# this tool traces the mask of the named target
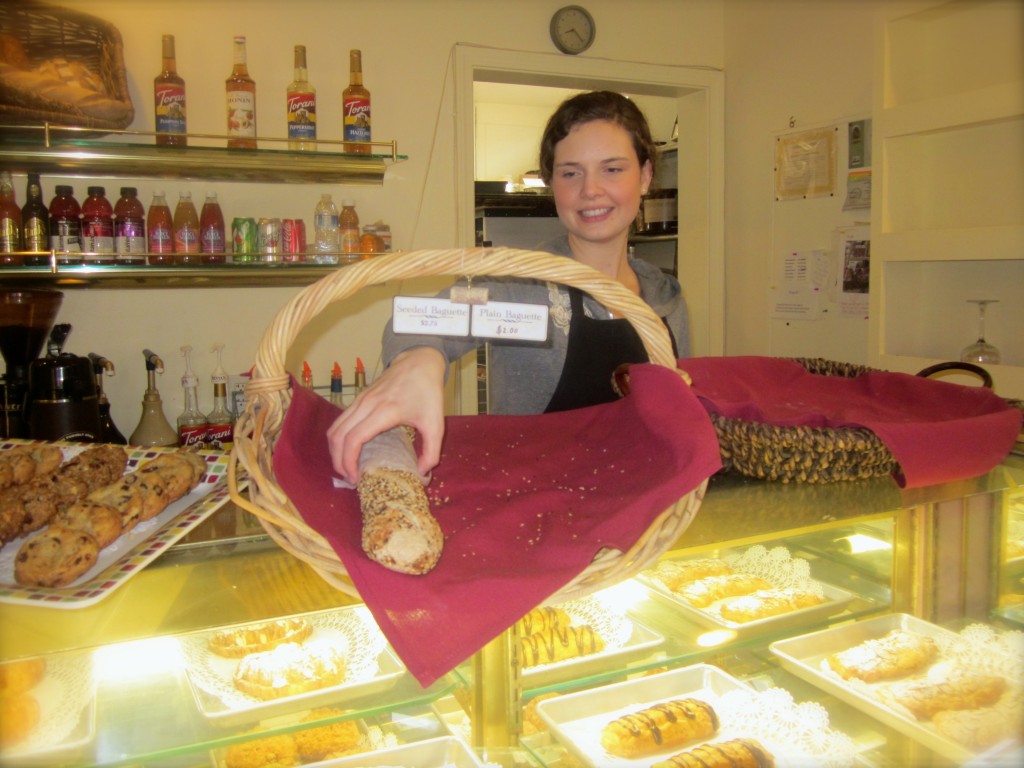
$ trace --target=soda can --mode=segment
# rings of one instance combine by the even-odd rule
[[[233,262],[251,262],[256,260],[257,245],[256,222],[254,218],[246,218],[242,217],[232,219]]]
[[[284,260],[292,262],[300,262],[304,260],[306,249],[305,225],[303,219],[282,219],[282,237]]]
[[[281,261],[282,252],[282,221],[278,218],[263,218],[259,221],[257,233],[258,247],[261,260],[265,262]]]

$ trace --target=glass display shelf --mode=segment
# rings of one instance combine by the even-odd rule
[[[253,182],[304,183],[341,183],[351,185],[382,185],[387,165],[405,160],[394,141],[367,143],[368,154],[342,152],[343,143],[339,141],[317,141],[320,151],[295,151],[287,149],[287,139],[258,137],[257,141],[272,148],[248,149],[230,149],[224,146],[228,137],[214,134],[188,134],[189,147],[154,145],[152,133],[131,130],[103,132],[118,139],[96,138],[96,132],[76,127],[47,126],[0,126],[0,164],[14,173],[34,172],[72,176],[155,177]]]

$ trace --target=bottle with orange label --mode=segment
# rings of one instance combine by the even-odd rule
[[[176,71],[175,39],[173,35],[165,34],[162,38],[162,71],[154,79],[154,100],[156,132],[156,145],[187,146],[187,135],[185,80]]]

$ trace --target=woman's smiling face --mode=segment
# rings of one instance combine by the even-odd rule
[[[555,146],[551,187],[559,217],[571,236],[592,242],[606,242],[627,233],[637,214],[642,197],[650,183],[652,173],[650,163],[640,165],[630,134],[621,126],[606,120],[595,120],[577,125]]]

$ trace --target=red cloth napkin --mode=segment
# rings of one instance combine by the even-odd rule
[[[606,405],[545,415],[448,417],[441,461],[426,492],[445,535],[445,549],[437,568],[425,576],[395,574],[366,558],[360,547],[361,515],[356,491],[335,488],[325,433],[339,411],[324,399],[297,386],[272,460],[277,481],[307,522],[329,541],[387,639],[415,678],[425,687],[455,667],[583,571],[602,547],[625,550],[634,545],[659,515],[722,467],[717,438],[705,410],[678,374],[662,366],[644,364],[631,367],[631,395]]]
[[[853,378],[812,374],[799,362],[779,358],[741,356],[681,359],[677,364],[692,376],[693,389],[710,413],[733,419],[784,426],[835,427],[865,427],[874,433],[890,451],[902,471],[895,478],[902,487],[918,487],[981,475],[1000,463],[1012,449],[1021,427],[1021,414],[987,388],[964,386],[901,373],[870,371]]]

